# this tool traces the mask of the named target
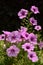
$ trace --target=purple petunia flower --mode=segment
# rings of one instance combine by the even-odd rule
[[[37,20],[33,19],[35,18],[33,17],[30,18],[30,23],[33,25],[37,25]]]
[[[36,25],[34,29],[38,31],[41,30],[41,26],[39,25],[37,25],[37,27]]]
[[[5,35],[3,34],[0,35],[0,40],[5,40]]]
[[[28,10],[22,9],[18,12],[18,15],[21,20],[22,19],[26,17],[28,13]]]
[[[42,41],[38,44],[40,49],[42,49],[43,47],[43,42]]]
[[[28,54],[28,58],[33,62],[37,62],[38,61],[38,57],[35,52],[29,52]]]
[[[30,10],[35,14],[40,13],[38,9],[39,8],[35,6],[31,6],[31,9]]]
[[[22,26],[21,25],[21,29],[17,30],[19,31],[21,35],[21,39],[24,41],[28,39],[29,35],[29,33],[27,33],[27,28]]]
[[[35,45],[37,44],[37,37],[34,33],[30,33],[29,36],[29,42]]]
[[[8,37],[8,41],[12,43],[18,42],[17,43],[21,41],[22,41],[21,38],[21,36],[19,32],[17,31],[13,31]]]
[[[20,32],[27,32],[27,28],[22,26],[21,27]]]
[[[19,34],[26,33],[27,32],[27,28],[22,26],[21,27],[18,31],[21,33]]]
[[[24,38],[24,40],[28,40],[29,38],[29,33],[25,32],[22,32],[21,34],[21,38]]]
[[[9,46],[11,47],[7,49],[6,52],[9,57],[16,57],[20,51],[19,47],[18,49],[14,44],[13,46]]]
[[[8,36],[12,33],[8,31],[1,31],[4,33],[6,41],[8,40]]]
[[[23,49],[28,52],[29,51],[34,50],[34,46],[33,45],[29,43],[26,43],[22,45],[22,49]]]

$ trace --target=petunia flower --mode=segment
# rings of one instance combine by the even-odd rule
[[[6,31],[3,30],[2,32],[4,33],[6,41],[8,40],[8,37],[11,33],[12,32]]]
[[[22,19],[26,17],[28,13],[28,10],[24,9],[21,9],[18,13],[19,18]]]
[[[0,35],[0,40],[5,40],[5,35],[3,34]]]
[[[28,54],[28,58],[33,62],[37,62],[38,61],[38,57],[35,52],[31,52],[31,50]]]
[[[33,25],[37,25],[37,19],[36,21],[34,17],[31,17],[30,19],[30,23]]]
[[[23,40],[28,40],[29,38],[29,33],[25,32],[22,32],[21,34],[21,38],[25,39]]]
[[[6,50],[6,54],[10,57],[17,57],[17,56],[20,51],[19,47],[18,49],[14,44],[13,46],[11,46]]]
[[[43,42],[42,41],[38,44],[40,49],[42,49],[43,47]]]
[[[30,33],[29,36],[29,42],[35,45],[37,44],[37,37],[34,33]]]
[[[34,50],[34,46],[32,44],[28,43],[24,43],[22,46],[22,50],[23,48],[25,52],[26,50],[27,52],[33,50]]]
[[[19,31],[22,32],[27,32],[27,28],[23,26],[21,26]]]
[[[41,26],[39,25],[37,25],[37,27],[36,25],[34,29],[38,31],[41,30]]]
[[[17,43],[21,41],[22,41],[21,38],[21,36],[19,32],[17,31],[13,31],[8,37],[8,41],[12,43],[18,42]]]
[[[40,13],[38,9],[39,8],[35,6],[31,6],[31,9],[30,10],[35,14]]]

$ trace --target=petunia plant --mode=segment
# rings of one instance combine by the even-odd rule
[[[19,20],[20,18],[21,20],[21,24],[20,29],[10,32],[11,31],[3,31],[5,30],[1,31],[4,33],[2,34],[0,34],[0,65],[43,65],[43,38],[41,32],[42,34],[42,27],[40,25],[39,26],[37,21],[33,16],[31,17],[32,14],[36,14],[35,15],[40,13],[38,7],[37,8],[34,4],[34,6],[31,6],[30,11],[30,12],[27,10],[22,8],[18,13]]]

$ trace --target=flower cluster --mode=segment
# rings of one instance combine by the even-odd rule
[[[22,45],[22,49],[23,48],[25,52],[26,50],[28,54],[28,58],[31,60],[33,61],[31,62],[37,62],[38,60],[38,58],[35,52],[34,51],[35,45],[37,45],[37,36],[35,34],[31,33],[29,35],[28,42],[29,40],[28,44],[27,42]]]
[[[0,41],[4,41],[4,45],[3,49],[4,47],[6,51],[6,55],[9,57],[17,57],[20,52],[20,50],[22,50],[26,52],[27,54],[28,59],[32,61],[33,62],[37,62],[39,59],[37,54],[35,50],[37,45],[38,47],[40,47],[38,48],[42,50],[43,46],[43,41],[42,41],[39,39],[38,38],[39,33],[34,33],[37,32],[35,31],[40,32],[42,28],[41,27],[41,26],[37,24],[37,20],[33,17],[29,17],[29,16],[28,12],[29,14],[28,10],[24,9],[21,9],[18,13],[19,18],[22,19],[24,20],[22,21],[26,21],[23,23],[27,22],[26,25],[27,26],[23,26],[21,25],[20,29],[10,32],[8,31],[3,31],[5,30],[1,31],[4,33],[0,35]],[[31,10],[32,13],[36,14],[40,13],[37,7],[36,6],[32,6],[30,10]],[[32,30],[32,32],[28,32],[31,31],[30,29],[30,27]],[[8,42],[10,45],[7,47]],[[35,29],[32,29],[32,25],[33,27]],[[17,46],[20,44],[20,47]],[[40,42],[37,41],[40,40]],[[29,22],[29,23],[28,24],[28,22]],[[33,33],[33,31],[34,31],[34,32]]]

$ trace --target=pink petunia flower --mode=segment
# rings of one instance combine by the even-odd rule
[[[30,33],[29,36],[29,42],[35,45],[37,44],[37,37],[34,33]]]
[[[18,12],[18,15],[21,20],[22,19],[26,17],[28,13],[28,10],[22,9]]]
[[[28,54],[28,58],[33,62],[37,62],[38,61],[38,57],[35,52],[31,52],[31,50]]]
[[[11,33],[8,37],[8,41],[12,43],[18,42],[17,43],[21,41],[22,41],[21,38],[21,36],[19,32],[18,31],[15,31],[11,32]]]
[[[5,35],[3,34],[0,35],[0,40],[5,40]]]
[[[26,43],[22,45],[22,49],[23,49],[28,52],[29,51],[34,50],[34,46],[33,45],[29,43]]]
[[[40,13],[38,9],[39,8],[35,6],[31,6],[31,9],[30,10],[35,14]]]
[[[13,46],[11,46],[6,50],[6,54],[10,57],[16,57],[20,51],[19,47],[18,49],[14,44]]]
[[[21,34],[21,38],[24,38],[24,40],[28,40],[29,38],[29,33],[25,32],[22,32]]]
[[[43,47],[43,42],[42,41],[38,44],[40,49],[42,49]]]
[[[33,25],[37,25],[37,20],[33,19],[35,18],[33,17],[30,18],[30,23]]]
[[[27,28],[22,26],[21,25],[20,32],[27,32]]]
[[[8,41],[8,37],[11,33],[12,32],[6,31],[1,31],[4,33],[6,41]]]
[[[20,27],[22,28],[18,29],[18,30],[21,35],[21,39],[24,41],[28,39],[29,35],[29,33],[27,33],[27,28],[22,26]]]
[[[41,30],[41,26],[39,25],[37,25],[37,27],[36,25],[34,29],[38,31]]]

